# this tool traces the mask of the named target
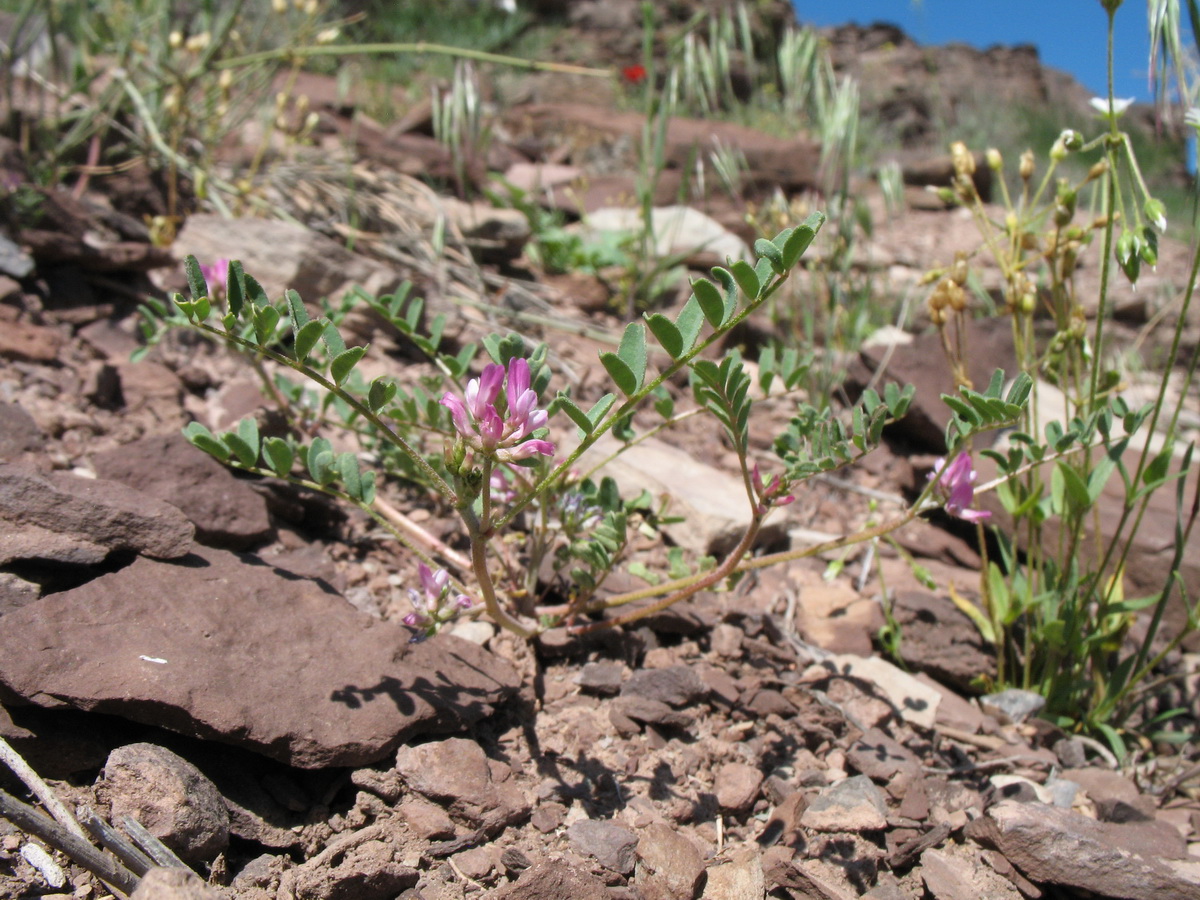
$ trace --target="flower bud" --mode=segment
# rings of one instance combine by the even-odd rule
[[[951,146],[951,153],[954,170],[957,175],[970,177],[974,175],[976,167],[974,154],[970,152],[965,143],[957,140]]]
[[[986,158],[988,166],[994,171],[1000,171],[1003,167],[1003,158],[1001,152],[995,148],[988,148],[986,152]]]
[[[282,14],[286,13],[288,7],[287,0],[272,0],[272,9],[277,14]]]
[[[1148,227],[1142,229],[1142,240],[1139,249],[1139,254],[1143,262],[1152,267],[1157,266],[1158,256],[1158,241],[1156,232]]]
[[[1161,201],[1152,197],[1146,200],[1143,210],[1145,216],[1159,231],[1165,233],[1167,223],[1165,206]]]
[[[1020,177],[1025,181],[1029,181],[1032,177],[1034,173],[1035,163],[1034,155],[1032,150],[1025,150],[1020,157],[1019,171]]]
[[[319,45],[332,43],[337,40],[340,34],[340,30],[336,27],[332,27],[320,31],[315,37],[315,43]]]
[[[1075,214],[1077,195],[1075,189],[1064,179],[1059,179],[1055,200],[1054,221],[1057,226],[1061,228],[1066,226],[1071,220]]]
[[[1089,182],[1099,178],[1108,172],[1109,164],[1107,158],[1103,158],[1092,165],[1084,182]]]
[[[197,53],[203,51],[209,44],[211,37],[210,32],[201,32],[188,38],[185,43],[185,46],[188,51]]]
[[[168,39],[168,46],[174,49],[178,49],[183,46],[184,39],[182,33],[176,29],[170,32]]]

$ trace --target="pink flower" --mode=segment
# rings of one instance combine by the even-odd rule
[[[553,455],[554,443],[539,439],[525,440],[529,435],[547,425],[548,413],[538,407],[538,397],[531,387],[531,375],[527,360],[514,357],[506,368],[498,364],[488,364],[478,379],[471,379],[461,398],[447,391],[439,403],[449,409],[456,429],[468,444],[503,461],[523,460],[535,455]],[[502,387],[505,387],[506,412],[503,416],[496,406]]]
[[[990,517],[990,511],[971,509],[974,497],[974,484],[976,477],[969,454],[962,452],[948,465],[943,457],[936,460],[929,479],[936,479],[936,488],[943,498],[945,511],[953,516],[972,522],[982,521]]]
[[[224,292],[228,277],[230,260],[222,257],[216,259],[212,264],[200,264],[200,271],[209,287],[210,292],[214,294]]]
[[[769,484],[764,485],[757,463],[751,471],[751,478],[754,491],[759,503],[756,511],[758,515],[765,515],[769,508],[785,506],[795,501],[795,495],[780,496],[787,490],[787,486],[783,485],[778,474],[774,475]]]
[[[410,589],[408,592],[413,611],[404,616],[402,622],[411,627],[426,629],[430,635],[436,630],[437,626],[453,618],[462,610],[469,609],[472,605],[472,600],[464,594],[458,594],[453,597],[453,604],[447,607],[446,601],[450,599],[450,574],[444,569],[433,571],[424,563],[418,563],[418,575],[422,590]]]

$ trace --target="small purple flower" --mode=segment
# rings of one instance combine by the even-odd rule
[[[765,514],[772,507],[783,507],[795,501],[795,495],[783,495],[788,486],[782,484],[779,474],[773,475],[769,484],[764,485],[757,463],[751,471],[751,479],[755,494],[759,501],[756,513],[761,516]]]
[[[973,523],[990,518],[991,512],[984,510],[970,509],[974,496],[974,484],[976,477],[969,454],[961,452],[948,466],[944,458],[937,459],[929,477],[936,480],[936,488],[942,496],[946,513]]]
[[[524,440],[531,434],[546,425],[549,413],[538,408],[538,396],[531,388],[531,376],[527,360],[514,357],[506,368],[498,364],[488,364],[478,379],[470,379],[462,398],[448,391],[439,402],[450,410],[456,430],[470,445],[503,461],[516,461],[539,455],[553,455],[554,443],[539,439]],[[502,416],[496,406],[502,387],[506,388],[507,414]]]
[[[230,260],[222,257],[216,259],[212,264],[200,264],[200,271],[209,287],[210,292],[214,294],[224,293],[228,278]]]
[[[446,603],[450,598],[450,575],[444,568],[433,572],[425,563],[418,563],[418,575],[422,590],[409,589],[408,592],[413,611],[405,615],[402,620],[407,626],[424,629],[429,635],[435,632],[438,626],[452,619],[461,611],[472,608],[473,602],[466,594],[454,594],[452,605]]]

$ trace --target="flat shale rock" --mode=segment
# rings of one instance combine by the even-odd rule
[[[522,874],[515,883],[492,893],[492,900],[586,900],[604,898],[609,896],[605,883],[595,876],[576,868],[564,860],[544,860],[536,863]]]
[[[251,548],[269,539],[272,531],[264,498],[244,479],[240,479],[209,455],[194,447],[180,433],[147,437],[93,457],[94,468],[100,477],[122,483],[177,506],[195,524],[197,540],[208,545],[237,550]]]
[[[0,402],[0,460],[13,460],[28,452],[38,451],[44,446],[45,438],[32,416],[20,406],[8,403]]]
[[[1031,880],[1080,888],[1102,896],[1125,898],[1129,900],[1193,900],[1200,895],[1200,860],[1168,860],[1131,852],[1123,839],[1122,826],[1098,822],[1074,812],[1040,804],[1005,801],[991,807],[985,815],[967,825],[966,834],[985,847],[997,850]]]
[[[655,822],[641,830],[637,850],[637,883],[646,900],[692,900],[701,886],[705,873],[705,865],[695,845],[685,837],[664,824]]]
[[[173,565],[140,558],[127,567],[69,591],[52,595],[5,616],[0,635],[0,694],[46,707],[66,706],[105,713],[243,747],[298,767],[364,766],[390,755],[405,740],[421,733],[447,733],[479,720],[519,687],[519,676],[509,664],[466,642],[446,636],[410,645],[410,630],[362,614],[329,588],[256,560],[198,546],[187,558]]]
[[[194,527],[177,508],[124,485],[100,479],[90,479],[59,471],[43,476],[24,466],[0,464],[0,564],[22,559],[36,559],[75,564],[95,564],[105,559],[111,551],[131,551],[159,559],[176,559],[189,553]]]
[[[506,764],[489,760],[476,742],[458,738],[451,739],[401,747],[397,754],[396,769],[409,788],[430,800],[443,804],[449,813],[490,834],[526,817],[531,807],[520,788],[509,778],[511,771]]]

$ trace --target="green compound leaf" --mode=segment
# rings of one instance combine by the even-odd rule
[[[717,287],[707,280],[702,278],[692,282],[693,296],[697,301],[705,318],[713,328],[719,328],[723,320],[725,309],[725,304],[720,292]]]
[[[729,265],[731,272],[742,292],[751,301],[757,300],[761,289],[761,283],[753,267],[744,261],[740,260]]]
[[[625,329],[617,351],[618,357],[623,361],[635,378],[636,382],[635,389],[640,388],[644,380],[647,364],[647,354],[645,328],[643,324],[636,322],[631,322]]]
[[[209,295],[209,291],[199,263],[195,256],[189,254],[185,259],[184,264],[185,272],[192,300],[198,300]]]
[[[398,388],[395,382],[387,376],[380,376],[372,381],[368,390],[367,405],[373,412],[377,412],[393,400],[396,395]]]
[[[627,364],[614,353],[606,352],[599,355],[600,361],[618,388],[627,395],[631,395],[637,390],[638,380]]]
[[[305,459],[305,464],[310,474],[316,482],[324,484],[329,482],[322,480],[321,475],[328,467],[332,461],[333,455],[331,442],[327,438],[318,437],[313,440],[307,449]],[[327,457],[323,466],[320,460],[323,456]]]
[[[255,335],[259,344],[264,345],[274,339],[281,317],[281,313],[277,308],[268,305],[260,307],[255,304],[253,314]]]
[[[825,213],[814,212],[799,226],[791,230],[790,234],[779,245],[779,237],[775,243],[780,246],[782,257],[782,263],[785,270],[790,270],[798,263],[813,241],[817,233],[826,221]]]
[[[326,322],[322,319],[315,319],[307,322],[295,333],[294,350],[295,359],[299,362],[304,362],[315,347],[325,330]]]
[[[355,366],[367,351],[366,345],[347,349],[336,356],[330,364],[330,373],[335,383],[340,386],[350,374]]]
[[[562,410],[580,430],[582,436],[590,433],[593,429],[593,424],[586,413],[579,407],[564,393],[559,393],[555,399],[554,404],[556,408]]]
[[[689,299],[681,310],[674,324],[679,331],[682,341],[682,355],[691,351],[695,344],[703,327],[705,319],[699,303],[694,297]]]
[[[723,313],[721,323],[722,325],[730,319],[737,309],[739,293],[738,284],[731,272],[721,266],[711,268],[711,274],[722,286],[724,293]]]
[[[361,499],[361,493],[362,487],[360,470],[356,456],[350,452],[343,452],[337,456],[334,465],[338,476],[342,482],[348,494],[355,499]]]
[[[244,276],[244,291],[245,299],[256,306],[264,306],[270,303],[269,298],[265,290],[259,282],[254,278],[248,274]]]
[[[289,288],[285,293],[285,299],[293,331],[298,334],[301,329],[308,323],[310,318],[307,310],[298,292]]]
[[[251,467],[257,464],[260,450],[259,443],[259,435],[257,425],[253,419],[247,418],[240,421],[236,432],[228,432],[222,435],[221,440],[232,452],[242,466]]]
[[[330,321],[322,333],[321,338],[325,345],[330,359],[335,358],[345,352],[347,348],[343,339],[335,326]]]
[[[616,396],[610,393],[602,396],[592,408],[587,412],[587,417],[591,424],[591,428],[588,429],[589,432],[595,428],[613,406],[616,400]]]
[[[242,315],[246,293],[246,277],[241,261],[234,260],[229,263],[228,276],[226,288],[226,297],[230,314],[236,319]]]
[[[754,245],[754,249],[755,253],[764,259],[769,261],[771,268],[775,274],[782,274],[786,270],[783,264],[784,257],[780,248],[774,243],[765,239],[757,239]]]
[[[277,437],[272,437],[265,440],[262,453],[265,460],[272,471],[279,477],[285,477],[290,473],[294,462],[294,451],[287,441]]]
[[[674,359],[678,359],[685,351],[683,345],[683,338],[679,330],[674,323],[661,314],[656,313],[646,317],[646,323],[654,337],[667,353]]]
[[[183,429],[184,436],[193,445],[221,461],[227,461],[231,455],[231,450],[204,426],[198,422],[192,422]]]

